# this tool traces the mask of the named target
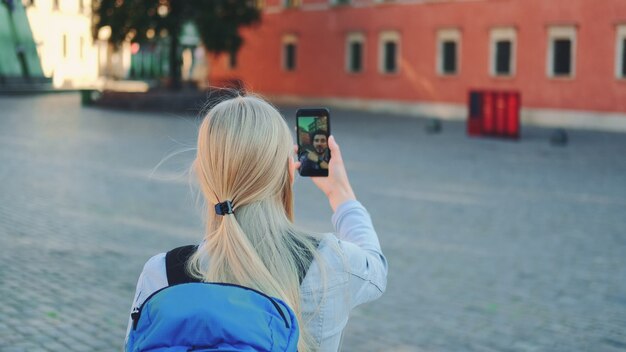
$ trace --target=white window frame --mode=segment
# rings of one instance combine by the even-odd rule
[[[298,66],[298,58],[297,60],[298,52],[298,37],[294,34],[285,34],[282,38],[281,51],[281,55],[282,67],[283,71],[288,72],[293,72],[297,70]],[[287,44],[295,44],[296,50],[294,61],[294,66],[290,71],[287,67],[287,55],[286,48]]]
[[[365,68],[365,43],[366,39],[364,34],[361,32],[351,32],[346,36],[345,57],[345,69],[347,73],[354,74],[359,74],[364,72]],[[352,59],[351,56],[351,45],[356,42],[361,44],[361,71],[352,71],[351,66]]]
[[[557,25],[548,27],[548,47],[546,71],[548,77],[552,79],[573,79],[576,75],[577,31],[577,27],[574,25]],[[555,75],[554,70],[554,42],[559,39],[569,39],[571,42],[571,50],[570,65],[571,71],[569,75]]]
[[[498,28],[492,28],[490,31],[490,74],[492,77],[503,78],[510,78],[516,76],[517,50],[517,31],[515,27],[500,27]],[[511,42],[510,72],[507,74],[498,74],[496,69],[497,61],[497,42],[507,40]]]
[[[400,73],[400,59],[401,55],[400,36],[400,32],[392,30],[387,31],[382,31],[379,36],[379,48],[378,63],[379,73],[387,75],[394,75]],[[396,67],[395,71],[391,72],[387,72],[385,69],[385,43],[390,42],[390,41],[395,42],[396,46]]]
[[[437,30],[437,40],[436,44],[437,46],[436,51],[437,55],[436,64],[436,71],[438,75],[443,76],[458,76],[461,71],[461,51],[462,53],[461,46],[462,42],[461,37],[461,30],[458,28],[443,28]],[[443,43],[448,41],[452,41],[456,43],[456,71],[453,73],[448,73],[444,72],[443,68],[444,64],[443,49]]]
[[[615,70],[615,77],[620,80],[626,80],[626,76],[622,74],[622,64],[623,66],[622,60],[624,60],[624,51],[626,51],[626,47],[624,44],[624,40],[626,40],[626,24],[620,24],[616,26],[616,47]]]

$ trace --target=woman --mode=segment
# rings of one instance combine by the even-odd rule
[[[334,212],[332,219],[337,234],[316,235],[299,229],[293,224],[293,184],[295,171],[300,165],[294,161],[291,132],[278,111],[262,99],[251,96],[238,96],[219,103],[210,110],[199,127],[197,154],[192,167],[208,206],[206,230],[203,240],[187,265],[189,275],[206,282],[226,282],[253,288],[287,303],[295,313],[300,327],[299,351],[337,351],[351,309],[360,304],[378,298],[386,288],[387,263],[367,211],[356,199],[347,177],[339,147],[331,136],[328,141],[332,157],[329,164],[329,176],[311,179],[325,193]],[[137,308],[154,292],[166,286],[165,254],[161,253],[148,260],[139,278],[133,308]],[[216,211],[213,206],[228,203],[233,210]]]

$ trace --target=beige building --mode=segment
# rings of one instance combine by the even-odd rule
[[[130,67],[130,46],[126,45],[116,52],[105,41],[110,33],[105,29],[101,31],[99,40],[94,42],[91,33],[91,0],[26,0],[24,4],[42,66],[45,75],[52,78],[54,87],[73,88],[88,87],[102,85],[105,78],[125,78]]]

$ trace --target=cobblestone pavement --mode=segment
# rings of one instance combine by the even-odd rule
[[[526,128],[521,142],[466,138],[462,122],[443,122],[443,134],[425,134],[426,120],[335,110],[332,126],[343,151],[357,195],[371,212],[390,265],[388,289],[382,299],[356,309],[346,331],[342,347],[346,351],[626,351],[626,134],[571,131],[568,147],[549,146],[550,130]],[[115,351],[121,349],[134,287],[143,263],[154,253],[199,240],[202,231],[201,212],[184,172],[193,156],[197,120],[189,115],[133,113],[80,108],[78,94],[0,98],[0,351]],[[307,179],[296,180],[298,222],[316,231],[330,231],[330,211],[324,198]],[[293,108],[284,110],[293,125]]]

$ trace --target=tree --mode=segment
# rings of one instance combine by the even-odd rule
[[[108,26],[112,30],[108,41],[116,47],[131,37],[132,42],[145,42],[149,40],[147,32],[160,33],[165,29],[170,39],[169,53],[169,73],[172,89],[180,89],[181,77],[181,65],[179,37],[184,23],[191,22],[196,25],[202,42],[206,50],[215,54],[226,53],[236,55],[243,43],[243,39],[239,33],[239,28],[260,22],[260,12],[254,0],[93,0],[92,34],[95,40],[101,28]]]

